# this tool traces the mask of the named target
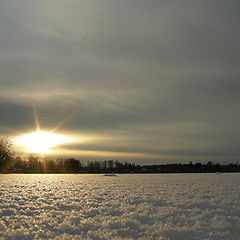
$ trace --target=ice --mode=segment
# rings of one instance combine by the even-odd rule
[[[139,175],[135,174],[123,175],[119,174],[117,178],[107,178],[101,175],[51,174],[15,174],[0,175],[0,239],[122,239],[164,239],[168,240],[207,239],[240,239],[240,174],[152,174]]]

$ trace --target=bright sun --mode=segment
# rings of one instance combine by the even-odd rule
[[[71,140],[63,135],[51,133],[52,132],[48,132],[40,131],[40,130],[35,132],[21,136],[15,139],[15,144],[26,149],[27,152],[42,154],[44,154],[53,152],[52,148],[56,146],[57,145],[66,143],[71,142]]]

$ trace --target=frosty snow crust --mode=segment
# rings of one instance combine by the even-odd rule
[[[105,177],[101,175],[42,175],[32,174],[26,175],[22,174],[0,175],[0,239],[113,239],[168,239],[175,240],[198,239],[240,239],[240,189],[239,184],[240,174],[194,174],[138,175],[119,175],[115,177]]]

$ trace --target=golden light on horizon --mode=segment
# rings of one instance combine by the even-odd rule
[[[28,134],[23,135],[16,138],[15,137],[14,143],[18,146],[24,148],[26,152],[41,154],[45,154],[49,153],[54,152],[53,148],[57,146],[57,145],[69,143],[73,141],[72,138],[66,136],[61,134],[55,134],[55,133],[38,130],[38,131]]]

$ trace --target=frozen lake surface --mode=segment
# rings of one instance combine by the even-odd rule
[[[67,175],[14,174],[0,175],[0,239],[107,239],[164,239],[179,240],[198,239],[235,240],[240,239],[240,174],[191,174],[119,175],[115,177],[98,175],[81,175],[71,174]]]

